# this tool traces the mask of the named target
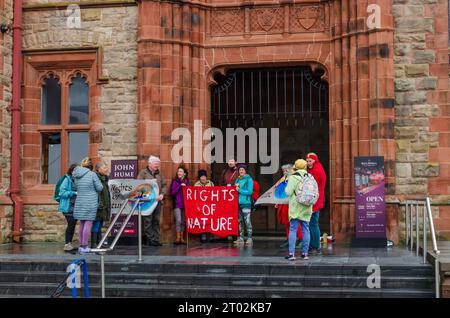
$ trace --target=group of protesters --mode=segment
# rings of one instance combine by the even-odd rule
[[[103,224],[111,218],[111,202],[108,184],[109,169],[105,163],[101,162],[96,164],[94,169],[91,158],[84,158],[80,165],[72,164],[65,175],[60,180],[58,190],[59,211],[63,213],[67,221],[64,250],[71,251],[76,249],[72,242],[77,222],[79,221],[79,253],[87,253],[100,243]],[[282,166],[282,171],[287,185],[285,191],[289,198],[289,204],[281,204],[277,206],[277,218],[280,223],[286,225],[286,240],[280,247],[288,247],[288,260],[295,260],[295,247],[301,247],[301,257],[307,260],[310,253],[316,255],[321,253],[319,221],[320,210],[324,207],[324,192],[326,180],[326,175],[317,155],[310,152],[305,159],[298,159],[294,165],[288,164]],[[173,213],[175,220],[176,236],[174,244],[179,245],[186,245],[186,230],[184,210],[183,187],[192,185],[187,170],[183,165],[179,166],[167,192],[166,178],[160,173],[160,159],[153,155],[148,158],[148,166],[139,172],[137,179],[155,179],[159,189],[158,202],[152,214],[148,216],[143,216],[144,233],[148,246],[162,246],[160,238],[160,221],[163,198],[168,194],[172,197]],[[229,159],[218,180],[218,186],[233,186],[238,193],[238,213],[239,233],[233,244],[251,246],[253,243],[251,213],[255,208],[254,204],[259,194],[259,183],[250,176],[247,164],[238,163],[233,159]],[[296,198],[296,193],[302,180],[309,174],[313,176],[318,185],[319,195],[317,202],[309,206],[300,204]],[[196,181],[193,185],[200,187],[211,187],[215,184],[208,179],[206,170],[199,170]],[[201,242],[207,242],[207,233],[201,235]],[[211,240],[218,239],[212,236]],[[107,239],[103,244],[107,245]]]
[[[109,169],[105,163],[101,162],[96,164],[95,172],[91,158],[84,158],[80,165],[72,164],[69,168],[67,172],[58,182],[56,198],[59,203],[59,211],[62,212],[67,222],[64,250],[67,251],[72,251],[76,249],[72,242],[78,220],[79,222],[79,236],[78,234],[79,246],[78,250],[81,254],[90,252],[89,241],[89,237],[91,242],[91,248],[96,246],[100,243],[101,237],[101,230],[104,222],[109,220],[111,211],[111,203],[108,182]]]

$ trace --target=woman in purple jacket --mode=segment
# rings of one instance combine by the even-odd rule
[[[176,232],[177,236],[174,244],[186,244],[184,237],[185,224],[184,205],[183,193],[182,188],[185,186],[190,185],[189,179],[187,177],[189,172],[183,166],[179,166],[177,170],[177,175],[172,181],[170,188],[174,206],[173,210],[174,212],[176,223]]]

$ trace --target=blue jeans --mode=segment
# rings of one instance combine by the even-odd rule
[[[309,247],[310,241],[310,237],[309,222],[305,221],[302,221],[298,219],[291,219],[290,221],[289,244],[289,254],[291,255],[295,255],[295,247],[297,236],[298,225],[301,224],[302,232],[302,254],[308,254]]]
[[[310,228],[311,242],[311,247],[317,250],[320,250],[321,246],[320,240],[321,238],[320,230],[319,225],[319,223],[320,209],[312,214],[309,227]]]

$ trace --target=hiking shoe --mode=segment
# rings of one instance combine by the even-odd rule
[[[309,260],[308,254],[302,254],[301,257],[303,260]]]
[[[296,260],[295,256],[293,255],[295,254],[290,254],[284,258],[287,260],[292,261]]]
[[[289,243],[288,240],[285,241],[278,247],[283,248],[288,247]]]
[[[246,242],[246,245],[251,246],[253,245],[253,241],[252,238],[248,238]]]
[[[235,242],[234,240],[233,244],[236,245],[244,244],[244,239],[240,237],[241,238],[238,238]]]
[[[64,245],[64,251],[71,251],[75,249],[75,247],[70,243],[68,243]]]

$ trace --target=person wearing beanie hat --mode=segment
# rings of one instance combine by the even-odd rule
[[[325,194],[326,178],[326,174],[324,169],[322,165],[319,161],[317,154],[313,153],[308,153],[306,158],[307,164],[307,171],[313,176],[317,183],[319,192],[319,196],[317,202],[313,206],[312,210],[313,212],[310,223],[311,243],[311,254],[321,254],[321,245],[320,240],[321,236],[320,232],[319,223],[320,210],[324,207]]]
[[[242,163],[238,165],[238,169],[242,169],[241,168],[245,170],[247,173],[248,168],[246,164]]]
[[[307,162],[303,159],[299,159],[295,161],[294,168],[296,170],[306,170],[307,164]]]
[[[289,255],[284,258],[292,261],[295,260],[295,252],[297,233],[298,226],[300,225],[302,230],[302,259],[307,260],[310,241],[310,235],[309,224],[312,213],[312,206],[307,206],[299,203],[296,197],[303,180],[308,174],[306,170],[307,166],[307,162],[301,158],[295,161],[293,170],[295,170],[293,174],[289,176],[287,185],[285,191],[289,198],[289,219],[290,223],[289,242]]]
[[[207,179],[207,171],[202,169],[198,171],[198,180],[194,185],[194,186],[207,187],[214,186],[213,182],[212,181]],[[214,241],[215,239],[215,237],[214,236],[208,237],[210,236],[209,233],[202,233],[200,236],[200,241],[201,243],[205,243],[209,240]]]
[[[247,229],[247,238],[246,245],[253,245],[252,234],[251,211],[252,205],[252,201],[251,197],[253,192],[253,181],[251,177],[247,173],[247,166],[243,164],[239,164],[239,176],[235,183],[236,188],[238,192],[239,210],[239,238],[233,243],[238,245],[244,243],[244,227],[248,228]]]
[[[198,181],[193,185],[196,186],[214,186],[213,182],[207,179],[207,171],[202,169],[198,171]]]

